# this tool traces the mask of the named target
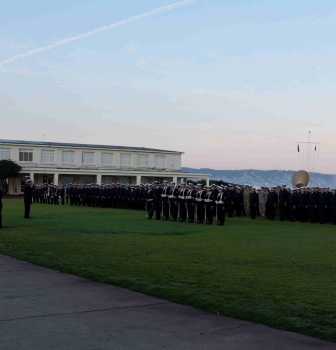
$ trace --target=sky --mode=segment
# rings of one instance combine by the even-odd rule
[[[188,167],[222,169],[298,170],[302,169],[335,174],[336,128],[336,42],[333,37],[336,30],[336,2],[332,0],[191,0],[173,8],[144,16],[72,41],[23,57],[16,56],[70,38],[173,4],[179,0],[60,0],[56,1],[34,0],[14,0],[3,3],[0,15],[0,138],[22,140],[88,143],[158,148],[184,152],[181,165]],[[307,142],[310,134],[310,170],[307,164],[307,144],[302,144],[297,152],[297,141]]]

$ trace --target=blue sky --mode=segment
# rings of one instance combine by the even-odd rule
[[[306,141],[309,129],[313,141],[322,143],[319,161],[315,170],[330,173],[336,173],[334,162],[336,115],[336,70],[335,63],[336,45],[333,37],[336,30],[336,1],[319,0],[271,1],[196,0],[190,4],[159,15],[145,18],[39,53],[0,66],[1,138],[42,140],[45,134],[48,141],[82,142],[151,147],[184,151],[183,166],[212,167],[218,169],[288,169],[299,170],[302,166],[296,150],[297,141]],[[174,3],[168,0],[118,1],[91,0],[50,2],[33,0],[8,2],[2,5],[0,16],[0,62],[15,56],[91,30]]]

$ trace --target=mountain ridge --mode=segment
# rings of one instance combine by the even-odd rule
[[[182,171],[186,172],[211,174],[210,180],[221,180],[238,184],[256,186],[268,186],[285,185],[288,187],[292,187],[291,179],[295,171],[287,170],[257,170],[253,169],[235,170],[217,170],[209,168],[198,168],[182,167]],[[315,173],[310,173],[310,181],[309,186],[330,187],[336,187],[336,175],[319,173],[313,172]]]

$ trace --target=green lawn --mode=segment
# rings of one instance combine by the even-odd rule
[[[227,219],[225,227],[145,220],[145,213],[123,210],[32,204],[31,220],[23,220],[23,202],[19,200],[4,200],[3,224],[10,227],[0,231],[0,252],[11,256],[65,272],[74,274],[102,282],[109,283],[180,303],[194,306],[211,312],[261,323],[275,327],[304,333],[336,342],[336,227],[328,225],[262,221],[243,218]]]

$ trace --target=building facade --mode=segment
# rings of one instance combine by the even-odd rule
[[[22,168],[19,178],[9,178],[8,189],[9,194],[18,195],[23,192],[23,188],[27,180],[32,179],[36,184],[49,183],[64,185],[72,183],[81,184],[97,183],[102,184],[120,183],[137,184],[163,180],[174,181],[178,184],[185,181],[189,178],[205,179],[208,185],[211,174],[185,173],[181,171],[181,164],[182,152],[134,147],[64,143],[9,140],[0,140],[0,160],[9,159],[19,164]]]

